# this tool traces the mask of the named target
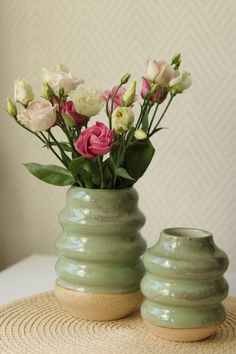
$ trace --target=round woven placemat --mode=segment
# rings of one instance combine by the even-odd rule
[[[184,353],[189,354],[215,354],[219,353],[230,354],[236,353],[236,298],[228,298],[225,302],[227,313],[227,320],[219,329],[216,334],[200,342],[185,343],[173,342],[154,337],[150,332],[140,317],[139,312],[118,321],[101,322],[81,320],[71,317],[62,307],[52,292],[50,292],[19,300],[0,308],[0,353],[5,354],[12,353],[21,354],[25,353],[30,354],[123,354],[171,354],[176,353],[180,354]]]

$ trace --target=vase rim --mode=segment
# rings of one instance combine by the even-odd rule
[[[91,188],[81,187],[76,185],[72,185],[69,189],[69,190],[72,189],[76,188],[86,191],[101,191],[105,192],[104,191],[108,192],[113,191],[111,192],[118,191],[116,192],[124,191],[128,191],[132,189],[136,189],[133,186],[119,189],[117,188],[106,189],[96,188]]]
[[[170,227],[172,228],[167,228],[162,231],[162,233],[168,236],[182,238],[184,238],[199,239],[210,238],[212,237],[212,233],[206,230],[197,228],[189,227]]]

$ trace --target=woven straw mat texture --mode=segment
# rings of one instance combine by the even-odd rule
[[[217,354],[219,353],[230,354],[236,353],[236,298],[228,298],[225,302],[227,313],[227,320],[219,329],[216,334],[203,341],[191,343],[180,343],[164,340],[153,336],[148,329],[140,317],[139,312],[121,320],[104,322],[82,320],[71,317],[62,307],[52,292],[49,292],[22,299],[1,307],[0,308],[0,354],[21,354],[25,353],[30,354],[123,354],[171,354],[175,353],[182,354]]]

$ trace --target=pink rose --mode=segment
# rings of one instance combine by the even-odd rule
[[[113,109],[114,110],[118,107],[122,107],[123,105],[122,99],[127,90],[127,88],[123,86],[121,87],[120,87],[116,94],[114,98]],[[110,95],[110,98],[108,108],[109,112],[111,112],[111,104],[112,98],[117,88],[117,86],[114,86],[111,91],[109,90],[105,90],[102,95],[103,100],[106,102]]]
[[[76,110],[72,101],[68,101],[63,107],[61,111],[70,117],[73,118],[75,124],[73,125],[76,125],[80,127],[83,126],[88,118],[83,115],[79,114]]]
[[[159,96],[162,91],[162,97],[159,103],[161,103],[166,99],[168,91],[163,88],[164,87],[158,87],[156,91],[151,97],[152,102],[154,103],[158,101],[159,100]],[[151,85],[150,81],[143,77],[142,78],[142,86],[141,95],[144,99],[146,95],[147,95],[150,90],[152,85]],[[163,90],[165,90],[166,91],[164,94]]]
[[[82,155],[88,158],[93,159],[97,156],[102,156],[109,152],[114,144],[113,141],[115,135],[114,131],[110,130],[106,125],[100,122],[96,122],[96,124],[88,128],[85,128],[81,133],[78,139],[76,140],[74,145],[76,150]]]

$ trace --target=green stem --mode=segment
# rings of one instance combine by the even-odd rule
[[[149,100],[150,101],[153,94],[152,89],[151,89],[149,93],[148,93],[144,99],[142,107],[140,113],[138,120],[136,124],[135,128],[138,129],[142,123],[142,120],[145,114],[147,108],[149,104]],[[149,112],[150,110],[152,108],[149,108]]]
[[[49,138],[50,137],[58,148],[62,155],[65,159],[67,162],[67,166],[65,167],[69,168],[69,164],[71,160],[70,159],[68,156],[61,147],[60,145],[55,138],[50,129],[48,131]],[[50,142],[49,143],[50,145]],[[65,163],[64,164],[65,166]]]
[[[128,138],[126,143],[125,146],[125,151],[126,149],[133,138],[134,134],[134,130],[133,133],[130,134],[129,138]]]
[[[20,123],[17,119],[18,118],[14,118],[16,123],[29,132],[37,137],[45,144],[45,141],[35,132],[30,129],[26,126]]]
[[[42,132],[39,133],[44,137],[42,138],[46,139],[44,140],[40,138],[40,140],[44,141],[44,144],[46,144],[52,152],[60,161],[67,169],[68,167],[64,162],[63,160],[57,153],[53,148],[50,143],[50,142]]]
[[[141,113],[138,121],[136,125],[136,129],[139,129],[142,123],[144,115],[145,115],[147,108],[149,112],[151,108],[151,106],[149,106],[149,98],[148,98],[145,103],[145,106],[144,104],[142,115]]]
[[[109,120],[110,123],[110,119],[109,106],[108,108],[110,97],[111,99],[111,93],[108,97],[108,98],[106,102],[106,110],[105,108],[107,116]]]
[[[109,128],[112,129],[112,116],[114,104],[114,100],[116,95],[118,91],[121,87],[124,84],[120,83],[117,87],[112,96],[111,102],[111,107],[110,114],[108,108],[108,103],[107,104],[107,109],[109,120]],[[109,100],[111,96],[112,95],[110,95],[107,102],[109,101]]]
[[[117,93],[123,84],[121,84],[123,83],[119,84],[116,90],[115,90],[113,95],[112,96],[111,109],[111,113],[110,114],[111,116],[113,112],[114,100]]]
[[[77,153],[74,146],[73,141],[71,137],[70,133],[63,119],[63,118],[60,113],[58,113],[59,119],[59,120],[61,123],[60,127],[61,127],[67,138],[73,152]]]
[[[148,130],[147,134],[148,132],[148,136],[151,130],[152,125],[154,120],[159,106],[159,102],[157,102],[156,105],[155,109],[153,113],[152,120],[151,118],[150,124]]]
[[[155,132],[155,131],[162,120],[171,103],[174,97],[174,95],[171,95],[171,96],[161,116],[157,123],[152,131],[149,136],[151,137]]]
[[[154,111],[153,114],[148,130],[148,134],[150,133],[152,125],[156,115],[157,111],[159,107],[160,102],[162,98],[162,95],[163,91],[162,89],[159,95],[157,103],[156,101],[156,106]]]
[[[102,156],[98,156],[98,160],[97,158],[99,167],[101,177],[101,181],[100,188],[103,189],[104,189],[104,178],[102,164]]]
[[[35,136],[42,142],[48,146],[52,152],[60,161],[66,168],[68,168],[67,166],[62,159],[52,147],[44,134],[41,132],[38,133],[33,131],[24,125],[19,122],[16,117],[16,120],[15,118],[16,123],[29,132]],[[39,135],[40,133],[43,137],[43,138]]]
[[[140,113],[139,117],[135,126],[135,129],[137,129],[139,125],[140,121],[141,120],[143,115],[144,109],[146,106],[146,99],[144,99],[143,104],[142,104]]]
[[[122,134],[121,137],[121,138],[119,147],[117,156],[117,160],[115,166],[114,177],[113,184],[113,188],[115,188],[115,186],[117,178],[116,170],[120,165],[122,161],[124,154],[125,149],[124,146],[124,139]]]

